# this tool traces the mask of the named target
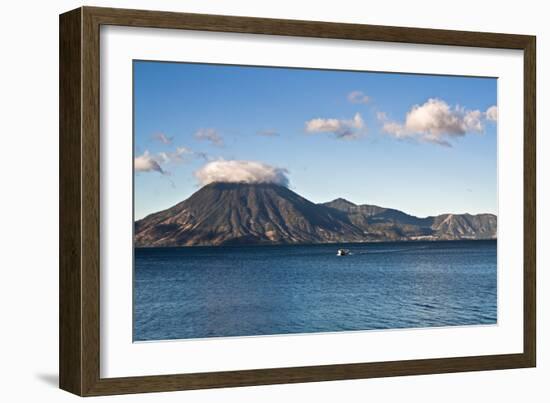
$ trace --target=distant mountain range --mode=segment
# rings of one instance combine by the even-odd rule
[[[315,204],[283,186],[271,184],[213,183],[203,187],[185,200],[168,209],[155,213],[135,222],[135,247],[148,247],[215,245],[327,243],[427,240],[449,240],[496,239],[497,217],[493,214],[448,214],[419,218],[394,209],[370,205],[357,205],[341,198],[323,204]]]

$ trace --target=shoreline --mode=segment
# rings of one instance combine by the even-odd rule
[[[340,245],[344,246],[351,245],[380,244],[402,244],[425,243],[443,243],[466,242],[497,242],[498,238],[489,238],[487,239],[462,239],[444,240],[446,239],[428,240],[424,239],[420,240],[397,240],[393,241],[389,240],[379,241],[351,242],[336,242],[314,243],[262,243],[240,244],[205,245],[175,246],[133,246],[134,250],[168,249],[201,248],[231,248],[254,247],[290,247],[313,246],[325,246]]]

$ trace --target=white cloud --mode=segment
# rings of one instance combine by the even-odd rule
[[[176,147],[175,151],[171,152],[159,152],[157,155],[160,160],[164,163],[177,162],[183,162],[186,156],[193,156],[195,153],[190,149],[186,147]]]
[[[159,163],[150,155],[148,151],[145,151],[143,154],[134,158],[134,170],[137,172],[158,172],[162,174],[167,174],[167,172],[163,170]]]
[[[199,140],[203,141],[207,141],[216,146],[223,147],[224,143],[223,139],[216,129],[210,128],[202,128],[195,132],[194,137]]]
[[[159,152],[152,156],[148,150],[147,150],[140,156],[135,157],[134,162],[134,170],[137,172],[158,172],[164,175],[169,175],[169,172],[162,168],[162,165],[164,165],[172,163],[185,162],[190,158],[202,158],[206,159],[207,155],[204,153],[194,151],[186,147],[176,147],[174,151],[166,152]]]
[[[483,124],[482,122],[483,118],[483,114],[478,110],[474,110],[470,111],[466,111],[463,115],[464,133],[465,134],[468,132],[478,132],[478,133],[483,131]]]
[[[164,164],[171,162],[170,153],[164,152],[160,152],[156,155],[158,155],[158,159],[162,161]]]
[[[498,108],[495,104],[487,109],[485,113],[486,117],[487,120],[497,122],[498,120]]]
[[[176,147],[176,154],[179,155],[188,154],[192,154],[193,152],[192,150],[188,148],[183,146],[178,146],[180,147]]]
[[[366,133],[366,127],[360,114],[356,113],[353,119],[348,120],[331,118],[327,119],[323,118],[318,118],[307,121],[306,120],[305,127],[306,132],[311,133],[320,133],[324,132],[333,133],[337,138],[342,139],[350,140],[359,138]]]
[[[422,105],[416,105],[407,113],[405,125],[408,130],[414,133],[427,133],[436,136],[444,134],[461,136],[472,131],[481,131],[479,119],[480,111],[471,111],[465,112],[459,108],[452,109],[446,102],[438,99],[430,99]]]
[[[387,133],[391,134],[395,137],[400,138],[404,138],[409,136],[404,127],[400,124],[395,122],[389,121],[383,123],[383,131]]]
[[[349,102],[356,104],[365,104],[369,102],[370,102],[370,97],[365,94],[361,91],[353,91],[348,94],[347,98]]]
[[[478,110],[467,110],[463,107],[458,106],[451,108],[445,101],[438,99],[430,99],[422,105],[414,105],[406,115],[404,124],[388,120],[386,114],[382,112],[377,114],[378,119],[382,122],[382,130],[387,133],[399,139],[408,138],[416,139],[421,141],[430,142],[445,146],[452,146],[448,140],[455,137],[463,136],[469,133],[481,133],[484,129],[484,120],[488,115]]]
[[[244,183],[272,183],[284,186],[288,186],[289,181],[287,176],[288,170],[272,166],[261,162],[253,161],[231,160],[216,160],[208,163],[194,173],[201,185],[205,185],[215,182]]]
[[[158,141],[162,143],[167,145],[172,143],[173,137],[169,137],[164,134],[164,133],[159,132],[152,135],[153,139]]]

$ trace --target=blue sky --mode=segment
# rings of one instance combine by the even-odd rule
[[[357,204],[372,204],[399,209],[418,216],[452,213],[497,212],[497,164],[496,159],[497,79],[481,78],[236,66],[134,61],[134,119],[135,219],[172,206],[188,197],[203,184],[220,177],[242,177],[243,171],[252,178],[284,177],[290,188],[313,202],[323,202],[343,197]],[[230,165],[229,161],[254,161],[257,165]]]

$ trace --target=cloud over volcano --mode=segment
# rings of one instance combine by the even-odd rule
[[[288,171],[286,169],[272,166],[258,161],[230,160],[216,160],[208,163],[195,172],[195,176],[203,186],[214,182],[237,183],[246,183],[250,184],[257,183],[271,183],[287,187],[289,183],[287,175]]]

